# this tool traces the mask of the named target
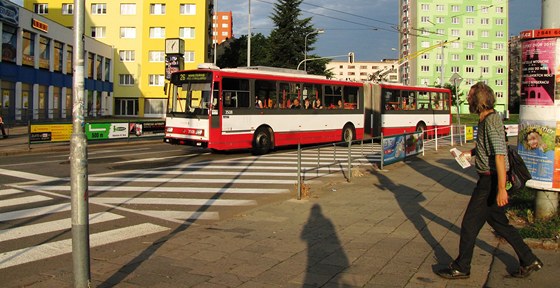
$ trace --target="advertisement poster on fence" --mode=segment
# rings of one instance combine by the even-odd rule
[[[112,139],[127,138],[128,136],[127,123],[87,123],[86,126],[85,133],[88,140],[103,140]]]
[[[551,119],[545,120],[520,120],[518,131],[518,152],[522,157],[533,178],[529,183],[529,187],[551,188],[554,169],[555,146],[556,130],[556,121]],[[522,107],[528,115],[542,110],[543,107]],[[553,106],[549,107],[554,110]],[[555,114],[551,112],[552,116]]]
[[[383,147],[383,158],[384,164],[391,164],[400,161],[404,160],[405,156],[405,135],[397,135],[399,136],[394,136],[383,138],[382,149]]]
[[[129,132],[131,137],[135,135],[135,136],[139,137],[144,136],[152,136],[160,134],[163,135],[165,128],[165,121],[158,121],[154,122],[133,122],[129,123]]]
[[[30,129],[30,134],[29,136],[30,142],[60,142],[69,141],[72,133],[72,124],[31,124]]]
[[[419,133],[415,133],[406,135],[405,149],[406,155],[406,156],[410,156],[415,155],[422,153],[423,149],[423,133],[421,132],[417,132]]]

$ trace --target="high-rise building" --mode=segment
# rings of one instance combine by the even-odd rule
[[[479,81],[485,82],[493,88],[497,99],[496,108],[497,112],[505,112],[508,107],[508,0],[416,0],[399,0],[399,16],[400,26],[399,49],[401,57],[420,54],[399,66],[400,79],[403,83],[409,85],[425,85],[430,86],[450,83],[450,78],[456,74],[462,78],[459,88],[459,93],[461,105],[459,113],[468,113],[468,105],[465,100],[470,86]]]
[[[233,37],[233,16],[231,11],[227,12],[218,12],[213,16],[214,21],[213,26],[213,39],[214,43],[219,44]]]
[[[184,69],[191,69],[211,58],[212,47],[211,38],[212,34],[211,15],[213,11],[213,0],[188,0],[145,1],[133,0],[120,1],[112,0],[97,1],[85,0],[85,34],[114,47],[114,106],[112,110],[116,116],[164,117],[167,98],[164,94],[165,70],[165,38],[181,38],[185,40]],[[24,7],[69,27],[73,27],[74,2],[66,0],[24,0]]]
[[[370,81],[394,83],[398,83],[398,75],[395,66],[397,59],[383,59],[380,61],[357,61],[353,62],[347,61],[331,61],[326,64],[326,70],[331,71],[333,75],[333,79],[361,82]]]

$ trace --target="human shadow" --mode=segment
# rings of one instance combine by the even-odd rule
[[[351,287],[351,285],[343,282],[336,276],[350,266],[349,261],[337,235],[335,227],[330,220],[323,215],[319,204],[314,204],[312,208],[307,222],[301,231],[300,238],[307,243],[307,264],[306,273],[302,287],[322,287],[328,283],[328,287]]]
[[[371,171],[370,173],[378,178],[379,183],[377,189],[389,191],[393,194],[401,210],[413,225],[423,239],[433,250],[436,263],[431,268],[435,271],[454,260],[440,243],[442,236],[438,239],[432,233],[428,225],[433,222],[442,227],[446,228],[451,232],[460,235],[460,227],[454,224],[454,220],[448,220],[443,218],[427,209],[423,203],[427,200],[421,191],[408,186],[396,183],[380,171]],[[483,240],[477,239],[476,245],[485,251],[490,254],[494,254],[496,248]]]

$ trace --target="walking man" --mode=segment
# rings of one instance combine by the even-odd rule
[[[1,113],[0,116],[0,128],[3,138],[7,138],[8,136],[5,131],[5,129],[3,119]]]
[[[495,98],[493,90],[482,81],[472,86],[467,97],[470,112],[479,114],[478,133],[475,148],[470,152],[464,152],[467,157],[475,156],[475,165],[479,178],[466,210],[461,226],[459,249],[459,255],[449,266],[436,272],[440,276],[447,279],[464,279],[469,277],[474,248],[476,239],[483,225],[488,222],[497,233],[504,238],[513,248],[519,258],[520,269],[511,276],[522,278],[527,277],[533,272],[542,268],[543,264],[533,253],[531,249],[525,243],[516,228],[510,225],[505,213],[504,206],[508,204],[508,195],[506,189],[506,172],[509,166],[507,155],[507,148],[504,135],[504,126],[500,117],[494,110]]]

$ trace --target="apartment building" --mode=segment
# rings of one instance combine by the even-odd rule
[[[465,100],[470,86],[479,81],[487,82],[494,90],[497,98],[496,109],[500,112],[506,112],[508,104],[508,0],[442,0],[438,1],[428,0],[399,0],[399,18],[401,32],[399,42],[400,57],[412,55],[421,51],[427,51],[400,66],[399,73],[403,83],[409,85],[426,85],[430,86],[448,83],[450,78],[455,74],[459,75],[463,79],[459,87],[463,103],[459,109],[461,113],[468,113],[468,105]]]
[[[72,30],[49,19],[25,9],[6,0],[0,0],[0,34],[2,41],[0,49],[0,112],[4,121],[10,123],[33,121],[58,121],[72,119],[73,95],[73,51],[74,39]],[[108,115],[112,106],[113,82],[113,48],[86,35],[84,39],[85,64],[85,78],[84,87],[87,98],[86,105],[88,116],[93,117]]]
[[[331,61],[326,65],[326,69],[331,71],[333,74],[333,79],[361,82],[370,81],[399,83],[398,74],[395,65],[398,59],[384,59],[380,61],[358,61],[354,62],[346,61]]]
[[[97,1],[85,0],[85,34],[114,47],[114,106],[111,111],[114,116],[164,117],[166,102],[163,88],[165,83],[165,38],[181,38],[185,41],[184,69],[195,69],[198,64],[206,62],[211,58],[212,46],[211,40],[212,35],[211,14],[213,10],[212,0],[188,0],[145,1],[131,0],[123,1],[113,0]],[[24,0],[24,7],[68,27],[73,26],[74,2],[66,0]]]
[[[213,17],[213,43],[220,44],[229,39],[233,37],[233,16],[231,11],[226,12],[217,12]]]

